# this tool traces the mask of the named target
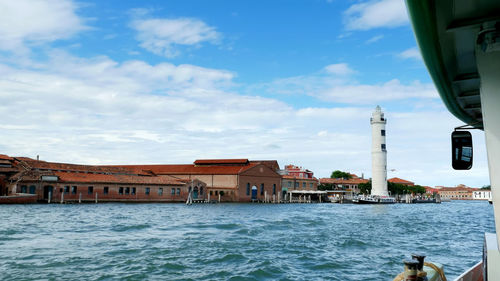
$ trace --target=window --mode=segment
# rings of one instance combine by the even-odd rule
[[[180,195],[181,191],[181,189],[179,188],[177,188],[177,195]]]
[[[127,187],[125,189],[125,195],[129,195],[130,193],[130,189],[131,188]]]
[[[262,182],[261,187],[261,195],[264,195],[264,185]]]
[[[171,188],[171,195],[175,195],[175,188]]]
[[[136,194],[136,187],[132,187],[132,191],[131,194],[134,195]]]
[[[67,194],[68,194],[70,190],[70,186],[64,186],[64,193]]]
[[[210,193],[211,197],[213,194],[213,192],[211,190]]]
[[[310,187],[312,190],[314,186],[313,183],[310,183]]]
[[[203,195],[203,187],[200,187],[200,193],[199,191],[200,195]]]
[[[93,186],[89,186],[88,189],[88,194],[92,194],[93,192]]]
[[[246,195],[249,196],[250,194],[250,183],[247,183],[246,191]]]
[[[71,191],[72,189],[71,193],[73,194],[77,194],[77,186],[72,186]]]
[[[386,144],[381,144],[381,146],[382,150],[386,150]]]
[[[292,182],[290,181],[288,181],[288,187],[292,187]]]
[[[276,193],[276,184],[273,184],[273,195],[277,194]]]
[[[381,130],[381,136],[385,136],[385,130]]]
[[[219,193],[218,190],[216,190],[215,193],[216,197]]]
[[[103,194],[105,194],[105,195],[109,193],[109,187],[104,187],[103,190]]]
[[[145,189],[145,194],[148,195],[150,194],[150,189],[151,188],[147,187]]]
[[[27,186],[26,185],[22,185],[21,188],[21,193],[27,193]]]
[[[299,187],[299,182],[295,182],[295,189]]]
[[[31,194],[35,194],[36,188],[36,186],[32,185],[29,187],[29,193]]]
[[[119,194],[122,195],[123,195],[124,189],[123,187],[119,187]]]
[[[306,188],[306,182],[303,182],[303,183],[302,187],[305,188]]]
[[[163,195],[163,188],[159,188],[158,191],[158,195],[161,196]]]

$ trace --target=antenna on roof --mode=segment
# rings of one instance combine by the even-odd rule
[[[37,155],[37,161],[39,161],[39,155]]]

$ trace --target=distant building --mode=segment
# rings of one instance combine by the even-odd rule
[[[297,190],[313,190],[313,191],[317,190],[318,184],[318,179],[314,177],[313,172],[307,169],[293,165],[286,165],[284,169],[280,173],[282,176],[282,193],[285,194],[290,191]]]
[[[190,194],[194,200],[216,200],[220,197],[221,201],[248,202],[254,200],[262,201],[266,198],[270,200],[280,195],[281,185],[281,177],[278,173],[279,167],[277,161],[250,161],[246,159],[224,159],[196,160],[193,164],[181,165],[132,165],[102,166],[82,165],[47,162],[24,157],[11,157],[4,155],[0,155],[0,195],[19,196],[28,197],[37,201],[74,201],[78,200],[87,201],[91,200],[106,201],[159,202],[185,202]],[[0,203],[11,200],[3,198]]]
[[[394,178],[388,179],[388,182],[410,186],[414,186],[415,185],[414,182],[413,182],[399,178],[395,177]]]
[[[453,200],[469,200],[473,199],[473,192],[480,190],[478,188],[474,188],[468,187],[464,185],[459,185],[455,187],[448,187],[438,186],[436,187],[441,198]]]
[[[480,190],[473,191],[472,194],[472,199],[475,200],[488,200],[492,199],[492,197],[491,190],[484,190],[478,189]]]
[[[351,174],[352,178],[351,179],[333,178],[321,178],[320,180],[320,184],[332,184],[333,188],[336,190],[340,190],[351,191],[354,193],[359,193],[360,191],[358,185],[362,183],[367,183],[370,181],[367,179],[361,178],[354,174]]]

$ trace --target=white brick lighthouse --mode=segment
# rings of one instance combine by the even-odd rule
[[[372,133],[372,186],[371,195],[378,196],[388,196],[387,177],[387,161],[386,138],[386,133],[385,129],[386,123],[386,119],[384,118],[384,114],[381,109],[378,105],[372,115],[371,121]]]

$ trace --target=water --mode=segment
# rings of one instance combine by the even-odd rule
[[[494,232],[493,207],[486,202],[459,201],[450,203],[409,205],[402,204],[381,206],[337,204],[227,204],[187,206],[183,204],[93,204],[71,205],[0,205],[0,280],[391,280],[403,269],[401,260],[414,251],[427,253],[427,260],[443,263],[449,281],[481,259],[483,232]]]

